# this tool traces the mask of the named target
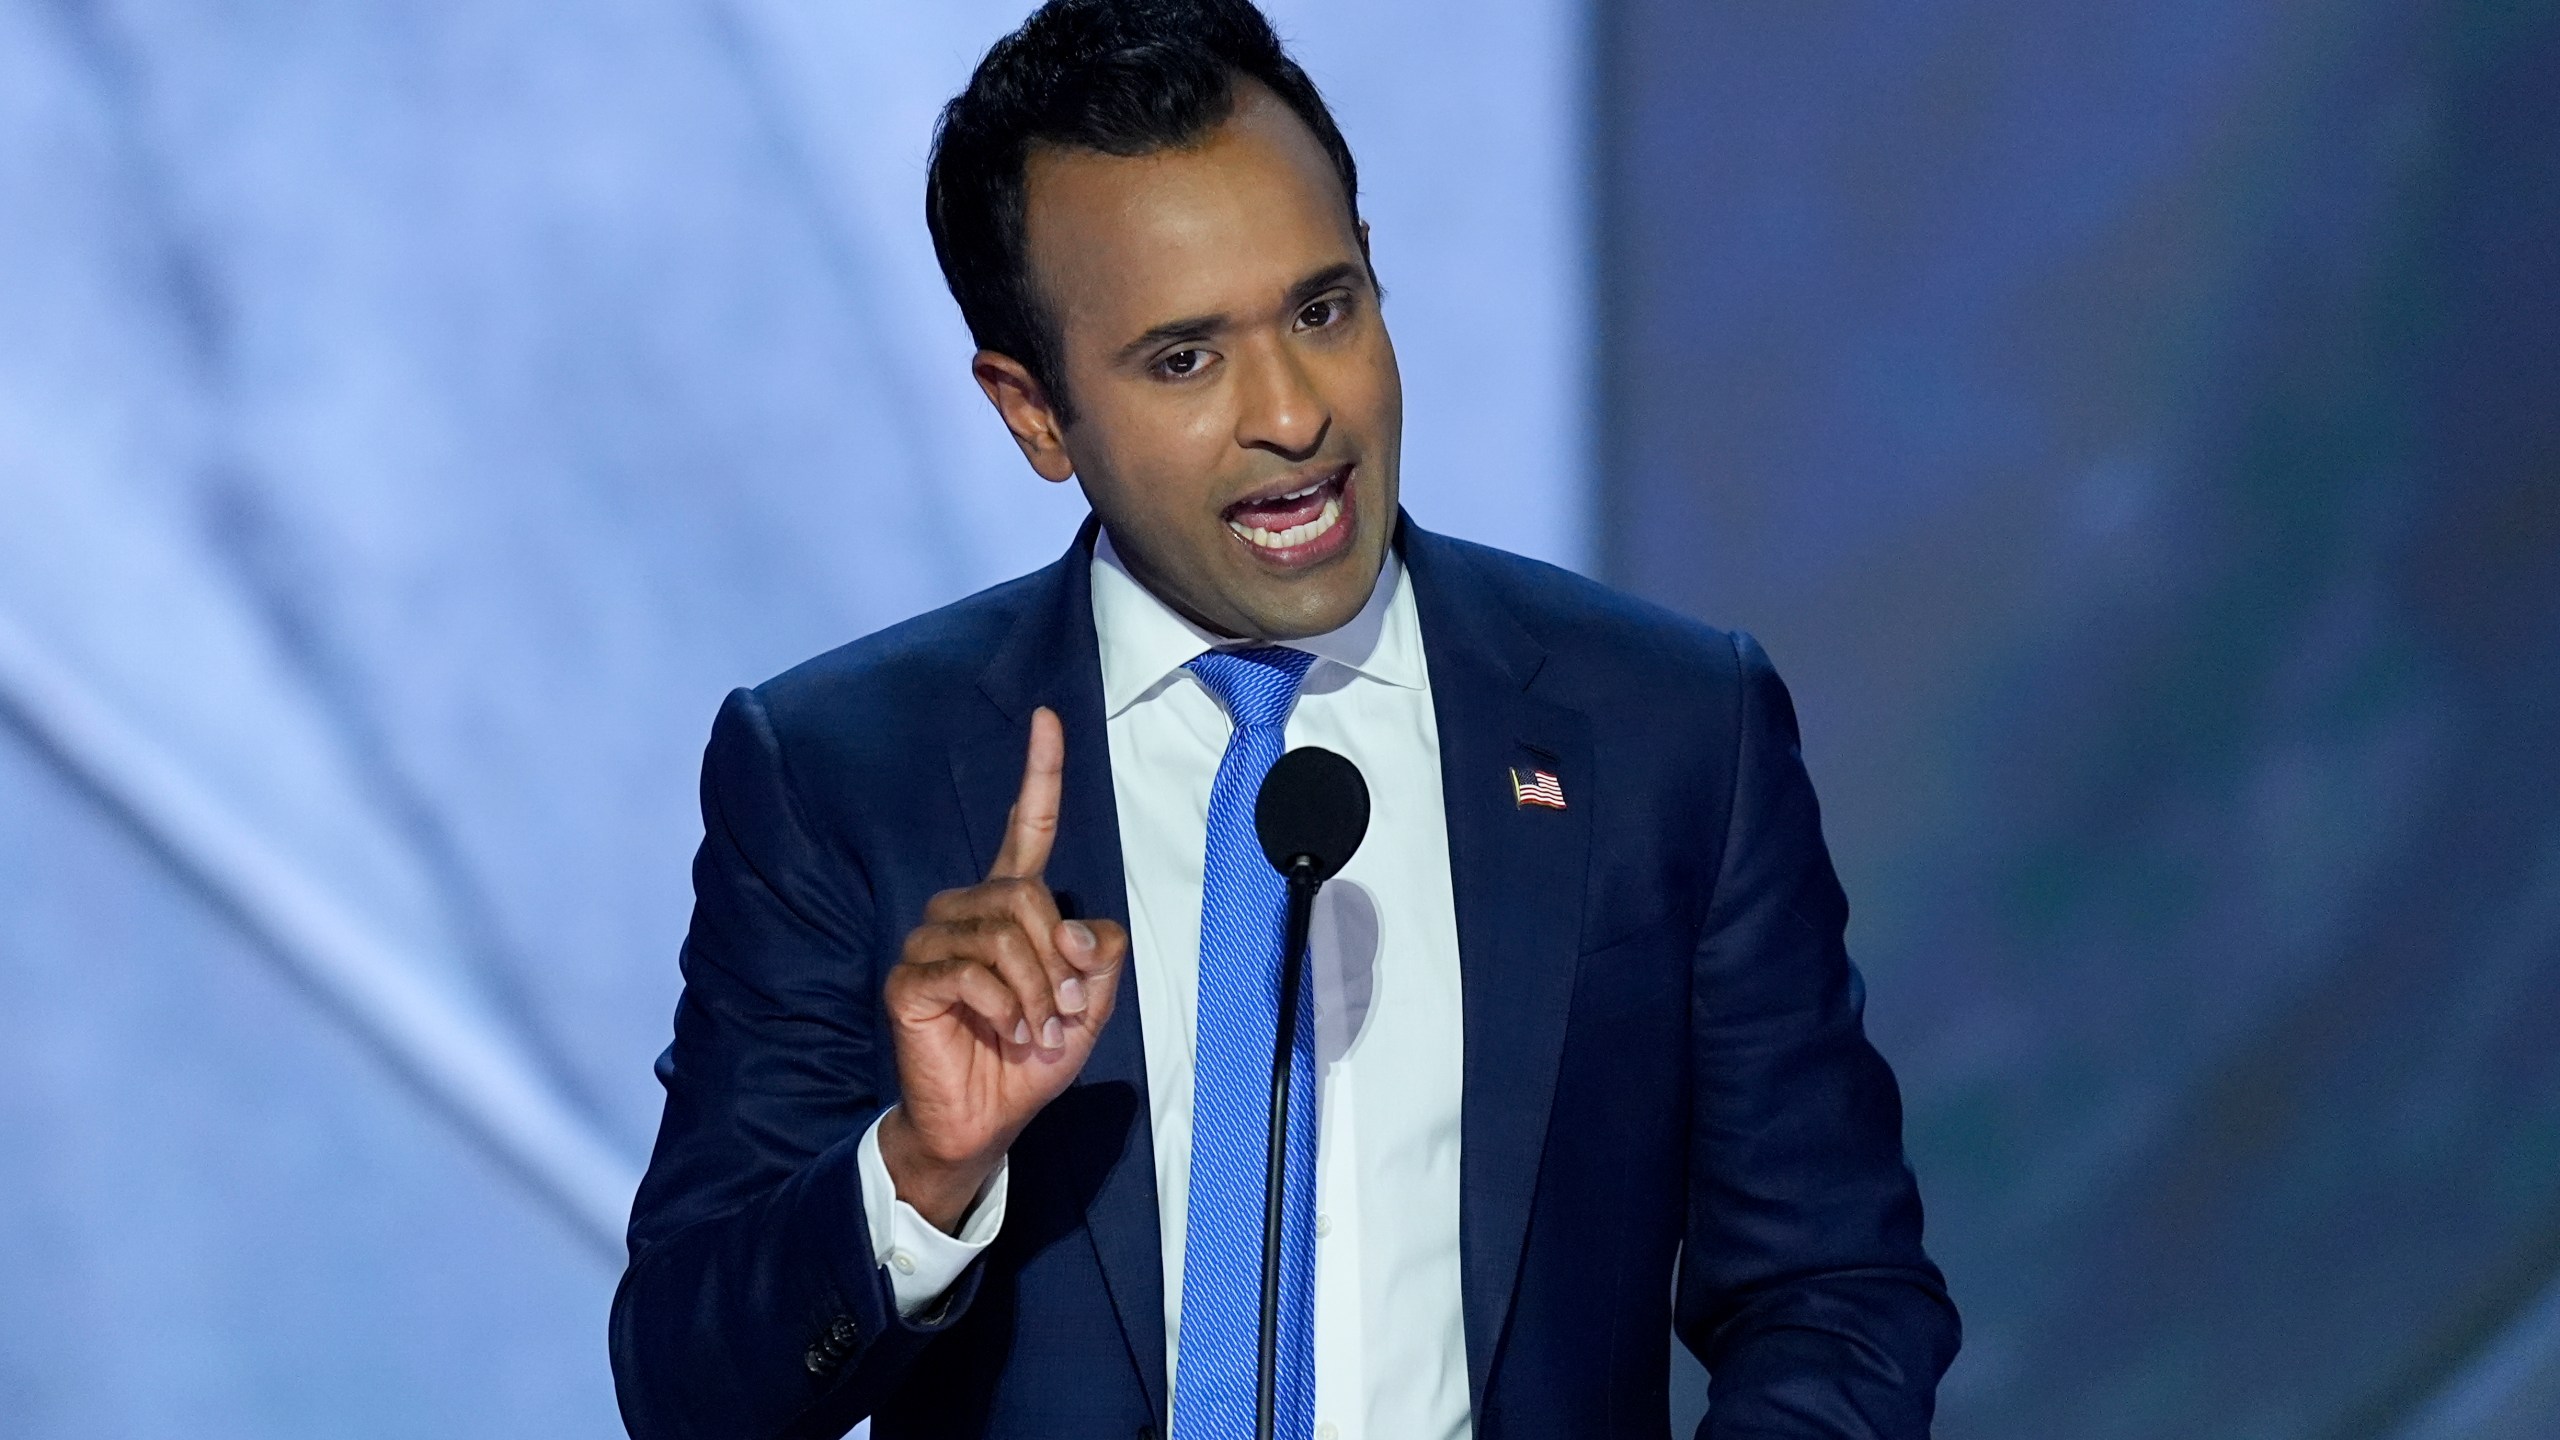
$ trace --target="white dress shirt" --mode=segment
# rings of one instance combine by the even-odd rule
[[[1354,760],[1372,791],[1372,825],[1357,855],[1320,895],[1311,936],[1319,1097],[1315,1330],[1317,1440],[1442,1440],[1471,1434],[1461,1292],[1459,1185],[1463,1007],[1437,732],[1417,612],[1401,565],[1391,554],[1366,607],[1345,627],[1290,644],[1316,655],[1287,726],[1287,745],[1322,745]],[[1209,791],[1233,728],[1222,705],[1183,665],[1222,641],[1192,625],[1131,578],[1104,534],[1097,542],[1092,591],[1132,942],[1151,1113],[1165,1289],[1167,1372],[1176,1388],[1191,1139],[1200,921]],[[877,1151],[876,1126],[860,1153],[871,1238],[905,1313],[929,1305],[1001,1228],[1007,1175],[1001,1170],[957,1237],[943,1235],[895,1196]]]

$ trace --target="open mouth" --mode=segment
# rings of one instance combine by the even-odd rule
[[[1352,504],[1348,486],[1353,467],[1347,463],[1317,479],[1284,492],[1241,501],[1226,508],[1223,519],[1232,533],[1265,560],[1295,566],[1327,557],[1349,539]]]

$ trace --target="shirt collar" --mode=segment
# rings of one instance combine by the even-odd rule
[[[1106,716],[1114,716],[1157,692],[1203,650],[1238,647],[1247,643],[1223,639],[1190,622],[1138,582],[1115,551],[1107,527],[1097,533],[1091,575],[1092,602],[1102,673]],[[1427,679],[1418,618],[1400,559],[1391,548],[1368,600],[1351,621],[1331,632],[1282,643],[1339,665],[1363,677],[1406,689],[1426,689]]]

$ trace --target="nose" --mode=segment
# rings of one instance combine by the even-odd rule
[[[1268,450],[1294,463],[1315,457],[1330,430],[1330,408],[1291,346],[1274,340],[1253,347],[1243,370],[1236,435],[1238,445]]]

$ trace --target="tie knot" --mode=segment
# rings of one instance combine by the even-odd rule
[[[1315,657],[1307,652],[1279,646],[1260,646],[1236,650],[1209,650],[1185,664],[1221,701],[1238,729],[1284,724],[1297,692]]]

